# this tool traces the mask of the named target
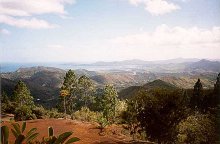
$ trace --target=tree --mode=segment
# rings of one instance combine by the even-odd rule
[[[215,114],[216,120],[216,127],[218,135],[218,141],[220,141],[220,72],[217,77],[217,78],[216,82],[214,86],[213,98],[212,102],[213,100],[213,104],[216,108],[216,112]]]
[[[129,121],[135,124],[135,126],[139,126],[139,128],[134,127],[136,128],[133,130],[139,130],[145,132],[146,136],[147,139],[159,143],[163,142],[164,143],[168,143],[172,141],[175,136],[175,130],[176,126],[187,114],[187,99],[183,99],[184,92],[181,90],[176,90],[156,89],[152,89],[154,90],[144,91],[146,90],[141,90],[133,96],[133,97],[130,101],[130,103],[134,106],[130,108],[128,103],[128,108],[127,113],[130,113]]]
[[[214,89],[214,93],[215,99],[217,104],[219,104],[220,100],[220,72],[217,77],[216,84],[215,82]]]
[[[202,93],[202,91],[203,87],[201,82],[199,78],[198,80],[195,84],[194,86],[193,95],[191,99],[191,106],[193,109],[198,108],[200,108]]]
[[[94,99],[93,95],[94,93],[94,85],[91,80],[91,79],[84,75],[82,76],[78,79],[78,86],[80,94],[81,100],[84,104],[84,107],[88,107],[88,104],[92,103]]]
[[[217,77],[217,78],[216,82],[214,86],[214,91],[215,89],[216,93],[220,94],[220,72]]]
[[[7,111],[8,107],[9,107],[10,103],[9,99],[6,93],[4,92],[6,91],[3,91],[1,97],[1,104],[0,102],[1,106],[1,112],[3,112]]]
[[[139,131],[137,130],[141,130],[140,128],[140,124],[138,120],[137,121],[138,105],[136,100],[129,100],[131,101],[127,101],[127,110],[122,113],[122,118],[125,122],[127,125],[128,130],[130,131],[130,135],[132,135],[134,141],[135,138],[135,134]]]
[[[14,97],[15,101],[18,105],[20,107],[24,105],[30,106],[30,107],[34,106],[33,97],[34,96],[31,96],[30,90],[29,90],[24,82],[20,81],[18,81],[17,85],[15,87],[14,93]]]
[[[69,96],[70,96],[70,92],[67,90],[61,90],[60,94],[63,98],[64,102],[63,106],[64,104],[64,112],[66,115],[66,97]]]
[[[72,113],[74,109],[75,105],[75,100],[77,88],[77,79],[75,74],[74,71],[70,70],[66,73],[66,74],[64,78],[64,81],[61,88],[60,93],[61,98],[63,101],[63,105],[65,113],[68,111],[70,113]]]
[[[7,93],[4,91],[3,90],[1,97],[1,103],[7,103],[5,104],[9,103],[9,99]]]
[[[116,114],[116,107],[118,99],[117,98],[118,96],[117,91],[114,87],[113,85],[106,85],[104,88],[103,92],[103,96],[102,100],[103,104],[103,112],[104,116],[105,116],[109,122],[110,119],[114,121]]]
[[[210,116],[206,114],[202,114],[196,113],[196,114],[188,116],[188,117],[180,122],[177,127],[178,130],[177,141],[176,143],[188,143],[199,144],[212,143],[216,143],[216,137],[215,124],[211,118],[210,120]]]

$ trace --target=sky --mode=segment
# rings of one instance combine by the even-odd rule
[[[116,61],[132,59],[151,60],[160,60],[178,58],[195,58],[220,59],[220,0],[36,0],[0,0],[0,50],[1,62],[25,62],[29,63],[34,62],[77,62]]]

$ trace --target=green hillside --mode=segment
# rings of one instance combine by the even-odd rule
[[[156,80],[155,80],[151,82],[147,83],[142,86],[132,86],[124,89],[119,92],[119,98],[122,99],[128,99],[135,95],[139,90],[148,90],[161,88],[164,89],[177,89],[177,87],[173,85],[163,81],[159,79],[158,79]]]

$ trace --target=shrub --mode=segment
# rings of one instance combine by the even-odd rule
[[[175,137],[175,132],[174,130],[179,122],[186,117],[188,113],[187,104],[187,99],[184,97],[183,99],[183,91],[178,89],[176,90],[157,89],[153,89],[148,91],[142,90],[136,93],[132,99],[128,103],[127,112],[124,113],[124,118],[130,126],[131,134],[133,134],[137,132],[141,134],[142,132],[146,133],[146,139],[160,143],[168,143],[173,141]]]
[[[41,119],[45,118],[46,115],[46,111],[43,106],[39,106],[32,109],[33,114],[35,114],[36,115],[37,119]]]
[[[209,118],[209,115],[205,114],[194,114],[196,115],[192,115],[186,118],[185,120],[181,121],[177,127],[178,131],[177,139],[177,143],[192,143],[196,144],[207,143],[215,143],[215,139],[216,135],[215,134],[215,125],[213,121]]]
[[[128,101],[127,106],[127,110],[121,113],[121,117],[123,121],[122,122],[126,124],[124,127],[126,129],[130,132],[130,135],[132,135],[133,141],[137,136],[138,130],[140,130],[140,124],[138,120],[137,119],[137,112],[138,114],[137,106],[137,102],[135,101],[130,100],[132,101]]]
[[[33,115],[31,108],[26,105],[23,105],[15,109],[15,115],[14,119],[17,121],[29,120],[36,119],[36,117],[34,113]]]
[[[52,109],[47,111],[46,114],[47,117],[52,118],[62,118],[66,117],[66,114],[62,113],[59,113],[57,109],[53,108]]]
[[[85,107],[82,107],[81,110],[77,111],[76,112],[72,114],[72,119],[76,119],[78,120],[92,122],[96,122],[97,118],[101,116],[101,113],[97,112],[90,111],[89,108]]]
[[[126,101],[124,101],[118,100],[116,104],[116,109],[115,114],[116,116],[114,122],[117,123],[123,123],[124,122],[124,118],[123,120],[122,116],[127,109],[127,105]]]
[[[1,103],[1,110],[2,114],[3,112],[8,113],[14,113],[16,108],[16,104],[12,102],[7,102],[9,103]]]
[[[99,134],[103,133],[105,128],[109,123],[107,119],[104,117],[102,116],[104,115],[100,116],[97,118],[97,123],[99,124],[98,128],[100,129],[100,133]]]

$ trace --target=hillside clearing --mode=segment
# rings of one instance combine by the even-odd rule
[[[43,137],[47,137],[48,132],[47,129],[50,126],[52,126],[54,130],[55,135],[57,135],[67,131],[73,131],[73,137],[77,137],[81,139],[78,143],[77,141],[76,144],[122,144],[137,143],[141,143],[139,142],[131,142],[132,140],[129,136],[125,135],[121,126],[113,125],[110,126],[106,128],[104,136],[99,134],[100,130],[97,128],[97,124],[95,123],[83,122],[74,120],[56,119],[44,119],[46,120],[40,119],[36,119],[38,120],[31,120],[27,121],[27,130],[31,129],[31,128],[35,127],[37,128],[37,132],[40,134],[37,140],[41,140]],[[14,141],[14,137],[11,133],[10,135],[9,140],[10,143]],[[4,122],[3,125],[7,125],[11,129],[12,127],[9,122]],[[23,122],[17,122],[20,124]]]

